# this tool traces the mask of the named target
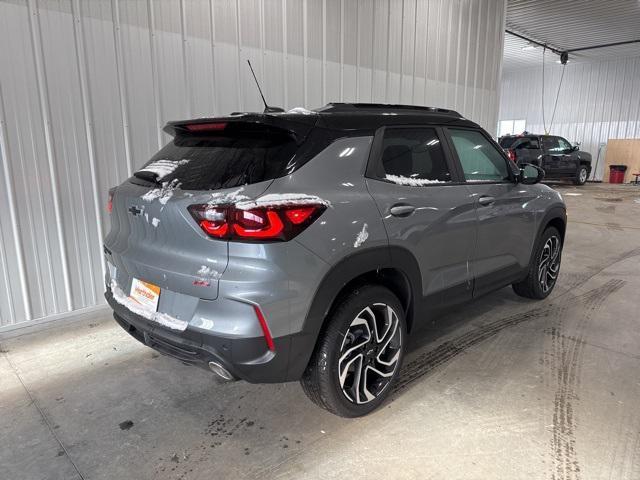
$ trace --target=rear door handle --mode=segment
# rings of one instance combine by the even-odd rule
[[[417,207],[415,207],[411,205],[396,205],[392,207],[391,207],[390,211],[391,215],[398,217],[404,217],[408,216],[414,212],[416,208]]]
[[[482,196],[478,199],[478,203],[481,205],[486,206],[493,204],[495,201],[495,197],[489,196]]]

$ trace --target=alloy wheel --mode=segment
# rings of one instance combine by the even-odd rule
[[[403,340],[402,335],[402,330],[398,316],[391,306],[383,303],[375,303],[366,307],[353,319],[346,332],[340,349],[338,364],[338,377],[341,390],[348,400],[357,404],[369,403],[376,398],[388,387],[398,367]]]
[[[538,280],[544,293],[548,292],[554,285],[558,277],[560,262],[561,240],[555,235],[547,239],[542,250],[538,270]]]
[[[579,179],[580,183],[585,183],[587,179],[587,171],[584,167],[582,170],[581,168],[579,175]]]

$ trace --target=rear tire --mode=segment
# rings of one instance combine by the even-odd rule
[[[351,292],[332,312],[319,338],[314,352],[301,381],[304,392],[315,404],[334,414],[344,417],[356,417],[365,415],[376,409],[388,396],[400,370],[406,343],[406,323],[403,308],[396,296],[387,288],[377,285],[366,285]]]
[[[589,172],[587,167],[584,165],[580,165],[576,173],[576,176],[574,180],[574,184],[579,185],[583,185],[586,183],[588,176]]]
[[[515,293],[520,296],[533,299],[544,299],[549,295],[555,286],[559,272],[561,260],[562,248],[562,239],[558,230],[554,227],[548,227],[543,233],[537,243],[531,258],[527,276],[523,281],[511,285]]]

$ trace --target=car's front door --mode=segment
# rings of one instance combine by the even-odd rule
[[[469,263],[475,243],[476,218],[473,197],[454,169],[439,127],[384,127],[377,132],[373,146],[372,154],[367,170],[367,185],[383,218],[391,247],[408,249],[416,259],[421,273],[423,299],[427,302],[426,307],[437,307],[471,298],[472,287]]]
[[[480,295],[495,288],[506,285],[519,278],[527,267],[535,233],[535,196],[523,185],[515,182],[514,172],[507,159],[496,144],[480,130],[460,128],[446,128],[448,140],[463,172],[467,187],[473,197],[477,215],[477,240],[471,264],[474,278],[474,296]]]
[[[543,152],[543,158],[542,167],[545,171],[545,178],[555,178],[563,176],[566,169],[565,152],[564,148],[560,145],[559,137],[553,136],[542,136]]]
[[[563,153],[562,157],[561,166],[561,174],[564,176],[568,176],[575,175],[578,169],[579,163],[579,159],[577,153],[573,148],[569,142],[565,139],[561,137],[557,137],[559,147]]]

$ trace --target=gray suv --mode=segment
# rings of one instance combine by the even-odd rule
[[[511,284],[518,295],[541,300],[551,293],[557,279],[566,224],[565,206],[559,193],[539,183],[544,173],[534,165],[517,168],[484,130],[454,111],[416,106],[334,103],[313,111],[298,109],[293,113],[242,113],[227,117],[171,122],[163,129],[174,138],[128,180],[110,192],[111,229],[103,244],[107,263],[106,296],[118,323],[139,341],[185,363],[205,367],[226,380],[243,379],[252,382],[279,382],[299,380],[310,400],[336,414],[351,417],[367,414],[382,403],[398,377],[409,334],[437,311]]]

